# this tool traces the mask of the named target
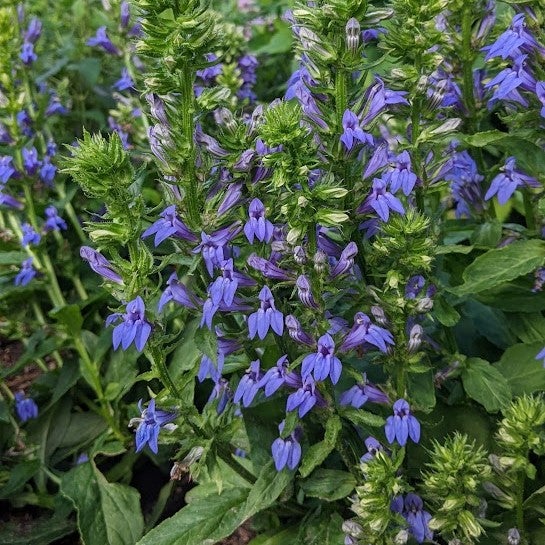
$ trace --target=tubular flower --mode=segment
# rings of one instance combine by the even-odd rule
[[[398,399],[393,406],[394,415],[389,417],[386,422],[385,429],[386,439],[392,444],[396,439],[400,446],[404,446],[410,436],[413,442],[418,443],[420,438],[420,424],[416,418],[411,414],[409,405],[407,401],[403,399]]]
[[[283,314],[275,308],[274,299],[270,290],[267,286],[264,286],[259,293],[259,299],[261,302],[259,309],[248,317],[249,337],[251,340],[257,334],[260,339],[265,339],[270,327],[277,335],[282,335],[284,323]]]

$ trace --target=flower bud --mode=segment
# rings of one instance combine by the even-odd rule
[[[295,262],[299,265],[303,265],[306,263],[307,259],[306,253],[303,247],[301,246],[296,246],[294,249],[293,253]]]
[[[423,297],[425,298],[420,299],[416,307],[417,312],[421,313],[425,313],[431,311],[433,308],[433,301],[432,299],[428,297]]]
[[[383,326],[385,326],[389,324],[389,322],[385,314],[383,309],[379,306],[374,304],[371,308],[371,313],[375,319],[377,323]]]
[[[407,348],[408,353],[413,353],[417,352],[420,347],[422,340],[423,332],[423,328],[419,324],[415,324],[411,329],[410,336]]]
[[[507,541],[509,545],[519,545],[521,536],[517,528],[512,528],[508,530],[507,539]]]
[[[346,34],[346,46],[348,50],[354,54],[356,53],[359,46],[360,36],[360,32],[361,28],[359,23],[356,18],[351,18],[347,23],[345,28]]]
[[[318,250],[313,258],[314,264],[314,269],[319,273],[324,273],[328,268],[328,259],[326,254],[322,250]]]

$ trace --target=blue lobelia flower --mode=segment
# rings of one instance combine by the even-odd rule
[[[27,111],[23,110],[16,114],[16,118],[17,124],[21,131],[25,136],[32,137],[34,133],[32,126],[32,120]]]
[[[242,399],[242,405],[245,407],[249,407],[259,390],[260,386],[260,381],[263,375],[260,370],[260,360],[256,360],[250,363],[250,367],[246,370],[246,374],[242,377],[235,392],[233,399],[234,403],[239,403]]]
[[[232,398],[232,392],[226,379],[220,377],[218,381],[215,381],[215,384],[207,403],[212,403],[216,399],[218,400],[217,404],[216,411],[218,415],[223,413],[228,403]]]
[[[535,92],[538,99],[541,103],[542,107],[540,111],[540,113],[541,117],[545,118],[545,81],[538,81],[536,84]]]
[[[261,200],[254,198],[250,203],[248,211],[249,218],[244,227],[244,232],[251,245],[256,237],[259,241],[269,243],[273,235],[273,224],[265,218],[265,208]]]
[[[23,165],[27,174],[31,176],[35,174],[38,170],[41,164],[38,158],[38,153],[35,147],[29,148],[23,148],[22,151]]]
[[[297,342],[311,347],[316,345],[316,340],[303,330],[299,321],[292,315],[287,315],[285,318],[285,324],[288,330],[288,333],[291,338]]]
[[[37,418],[38,414],[38,407],[34,400],[30,397],[26,397],[23,392],[17,392],[14,397],[15,399],[15,409],[18,417],[21,422],[25,422],[31,419]]]
[[[297,428],[285,439],[279,437],[272,443],[271,448],[273,458],[276,470],[279,471],[286,467],[292,470],[296,468],[300,461],[302,452],[300,444],[301,428]],[[282,433],[285,422],[283,421],[279,426],[279,432]]]
[[[39,19],[34,17],[30,22],[27,29],[24,34],[24,41],[27,42],[34,43],[38,40],[41,35],[42,29],[42,24]]]
[[[129,423],[129,427],[133,427],[136,423],[138,426],[136,432],[136,452],[140,452],[147,444],[150,450],[156,454],[158,453],[158,437],[161,428],[174,429],[174,425],[170,424],[177,416],[176,412],[171,412],[160,410],[155,408],[155,399],[151,399],[147,408],[143,409],[142,404],[142,400],[139,400],[138,405],[141,415],[139,418],[132,418]]]
[[[288,361],[287,354],[278,359],[276,365],[268,370],[267,371],[260,380],[258,386],[260,388],[264,388],[265,395],[268,397],[274,394],[279,388],[285,384],[292,387],[298,388],[301,384],[299,376],[295,373],[288,371]]]
[[[257,311],[248,316],[249,339],[253,339],[257,333],[259,338],[263,340],[266,336],[270,328],[279,335],[283,334],[284,319],[282,313],[276,309],[273,296],[269,288],[265,285],[259,293],[260,307]]]
[[[357,312],[354,317],[354,325],[345,337],[339,350],[345,352],[357,347],[366,343],[373,345],[386,354],[388,349],[387,345],[393,345],[395,344],[391,333],[386,329],[373,324],[368,316],[361,312]]]
[[[54,231],[67,230],[67,225],[64,219],[59,216],[56,207],[50,204],[45,210],[46,220],[44,224],[44,229],[47,231]]]
[[[403,502],[401,496],[397,496],[392,503],[392,509],[402,515],[407,522],[409,528],[409,532],[419,544],[425,541],[433,539],[433,533],[429,528],[428,524],[432,517],[431,514],[423,510],[423,501],[419,496],[409,491]]]
[[[218,307],[223,303],[228,306],[232,305],[236,291],[239,286],[244,287],[250,287],[256,285],[255,281],[247,276],[234,270],[233,258],[222,262],[220,268],[223,276],[217,278],[209,287],[209,292],[212,303]]]
[[[248,265],[260,272],[261,272],[264,277],[270,279],[284,281],[293,281],[293,276],[290,272],[280,268],[276,264],[271,261],[256,255],[257,254],[251,254],[247,260]]]
[[[40,243],[41,239],[40,234],[36,232],[32,226],[28,222],[21,225],[22,231],[22,239],[21,243],[23,247],[33,244],[36,245]]]
[[[172,273],[167,282],[167,287],[161,295],[158,305],[158,311],[160,312],[167,303],[174,300],[177,303],[188,308],[196,309],[202,305],[202,300],[198,297],[182,283],[179,281],[176,273]]]
[[[214,267],[220,268],[222,263],[227,259],[226,250],[227,244],[240,233],[241,227],[239,222],[235,222],[227,227],[220,229],[209,235],[205,232],[201,232],[201,243],[191,252],[196,253],[201,253],[209,274],[212,278]]]
[[[46,185],[51,186],[53,185],[53,181],[57,172],[57,167],[51,163],[50,157],[45,157],[41,165],[39,173],[40,178]]]
[[[399,104],[408,105],[408,101],[404,98],[407,92],[403,91],[394,91],[386,89],[383,81],[379,78],[375,77],[376,83],[366,91],[366,107],[365,114],[360,125],[366,126],[374,120],[379,114],[385,110],[387,106]]]
[[[115,327],[113,333],[113,346],[116,351],[120,345],[124,351],[134,342],[138,351],[142,351],[148,339],[152,329],[151,324],[145,319],[145,306],[142,297],[138,296],[133,300],[126,304],[126,313],[122,315],[118,312],[107,317],[106,326],[122,318],[122,322]]]
[[[80,249],[80,255],[84,260],[88,262],[92,270],[106,279],[119,284],[123,283],[121,276],[113,270],[112,264],[99,252],[88,246],[82,246]]]
[[[364,441],[364,442],[368,452],[363,455],[360,459],[361,462],[367,462],[375,457],[377,452],[385,450],[378,440],[371,436]]]
[[[16,174],[16,170],[13,165],[13,158],[10,156],[2,156],[0,159],[0,184],[6,184],[13,175]]]
[[[405,150],[394,158],[392,167],[383,174],[382,179],[390,185],[390,189],[394,194],[401,188],[405,196],[408,196],[412,191],[418,180],[418,179],[415,173],[411,171],[411,159],[409,153]]]
[[[489,200],[495,195],[497,195],[498,201],[502,205],[506,203],[518,187],[522,185],[529,187],[540,188],[541,186],[537,180],[519,171],[515,170],[516,165],[516,161],[514,157],[509,157],[506,161],[505,165],[501,169],[503,172],[499,174],[493,179],[489,188],[485,196],[485,200]]]
[[[128,27],[130,18],[130,5],[128,1],[127,0],[123,0],[123,1],[120,6],[120,21],[121,27],[125,29]]]
[[[298,408],[298,414],[300,418],[304,417],[315,405],[322,406],[326,405],[325,401],[321,395],[316,389],[315,382],[310,374],[303,381],[295,392],[289,395],[287,400],[286,409],[288,411],[292,411]]]
[[[33,258],[31,257],[23,261],[23,262],[19,271],[14,281],[14,285],[24,287],[30,283],[32,279],[36,277],[37,273],[33,266]]]
[[[404,214],[405,212],[403,205],[392,193],[386,190],[386,184],[383,180],[375,178],[373,181],[372,190],[371,194],[366,199],[357,209],[357,214],[363,214],[370,213],[373,209],[383,221],[387,222],[389,218],[390,210],[394,211],[400,214]]]
[[[524,14],[518,14],[514,16],[508,29],[500,35],[494,44],[481,48],[487,53],[484,60],[489,60],[496,57],[500,57],[504,59],[517,57],[522,53],[530,53],[537,49],[543,52],[543,48],[539,44],[531,33],[527,29]]]
[[[392,444],[396,439],[400,446],[404,446],[410,436],[413,442],[418,443],[420,438],[420,424],[416,418],[411,414],[409,405],[407,401],[403,399],[398,399],[393,406],[394,415],[387,418],[385,426],[385,434],[388,441]]]
[[[371,146],[373,146],[374,142],[372,136],[361,129],[357,115],[348,109],[343,114],[342,122],[343,132],[340,139],[348,151],[351,151],[357,142]]]
[[[358,249],[356,243],[351,241],[344,249],[341,253],[340,257],[338,261],[331,271],[330,276],[334,278],[349,271],[353,267],[354,263],[354,259],[358,252]]]
[[[29,66],[36,61],[38,57],[34,51],[34,47],[33,43],[28,42],[24,41],[19,57],[25,66]]]
[[[302,369],[301,374],[304,381],[313,372],[315,381],[320,381],[325,380],[329,375],[333,384],[337,383],[341,375],[342,367],[340,360],[335,355],[335,344],[333,339],[328,332],[317,340],[317,352],[306,356],[302,361]]]
[[[341,406],[349,405],[355,408],[360,408],[368,401],[375,403],[389,404],[390,402],[389,397],[379,388],[368,381],[364,373],[362,382],[355,385],[351,388],[341,394],[339,402]]]
[[[170,205],[160,214],[160,218],[144,231],[141,238],[145,238],[154,234],[154,245],[156,247],[169,237],[174,236],[190,242],[197,242],[198,239],[179,218],[177,215],[175,205]]]
[[[112,87],[116,90],[121,92],[130,89],[134,89],[134,82],[129,73],[126,67],[122,69],[121,77],[114,83]]]
[[[305,275],[300,275],[296,281],[297,292],[299,299],[306,307],[314,309],[319,308],[312,294],[311,290],[311,286],[308,277]]]
[[[87,40],[86,45],[94,47],[100,47],[106,52],[113,55],[119,55],[120,53],[118,49],[112,42],[108,36],[106,30],[106,26],[102,26],[98,28],[95,36]]]

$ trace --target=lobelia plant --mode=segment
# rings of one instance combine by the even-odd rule
[[[1,38],[12,52],[1,70],[0,99],[7,96],[0,141],[14,152],[0,156],[3,212],[0,220],[16,234],[18,270],[9,271],[13,290],[39,285],[51,302],[31,304],[38,324],[47,329],[44,311],[57,320],[53,345],[28,344],[40,360],[50,353],[56,362],[27,396],[4,385],[2,404],[16,412],[0,422],[30,446],[19,454],[23,485],[14,486],[7,472],[2,473],[0,496],[54,510],[54,518],[74,512],[82,542],[148,545],[217,543],[250,520],[256,543],[387,545],[410,543],[538,544],[543,538],[543,413],[545,321],[543,224],[544,138],[543,9],[532,3],[448,0],[372,2],[368,0],[295,1],[281,16],[238,26],[259,9],[255,2],[213,6],[198,0],[111,1],[94,14],[80,45],[104,70],[99,80],[109,100],[98,102],[103,132],[76,128],[57,174],[48,115],[62,114],[60,97],[32,87],[31,71],[41,61],[40,21],[17,14],[18,28],[10,28],[4,14],[16,14],[15,6],[0,10]],[[166,509],[175,487],[166,481],[151,509],[141,508],[134,478],[154,467],[176,480],[195,480],[182,509]],[[79,441],[63,442],[46,429],[55,419],[72,429],[93,429]],[[83,268],[56,262],[65,238],[76,239]],[[50,187],[56,199],[37,198],[30,184]],[[64,182],[71,177],[83,192],[75,198]],[[82,228],[72,202],[88,211]],[[294,54],[278,59],[292,41]],[[0,255],[15,251],[12,239]]]

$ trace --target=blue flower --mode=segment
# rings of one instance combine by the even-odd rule
[[[264,388],[265,395],[268,397],[274,394],[279,388],[285,384],[297,388],[300,384],[300,380],[297,374],[288,371],[288,363],[287,354],[279,358],[275,366],[269,369],[260,380],[258,386],[260,388]]]
[[[343,114],[342,122],[343,132],[340,139],[348,151],[351,151],[355,144],[357,142],[371,146],[374,144],[372,136],[362,130],[357,117],[353,112],[348,109]]]
[[[36,173],[41,164],[41,163],[38,159],[38,153],[35,147],[29,148],[31,149],[25,148],[22,149],[23,165],[28,175],[32,176]]]
[[[390,401],[388,397],[381,389],[369,382],[364,374],[362,383],[358,383],[348,390],[342,393],[340,397],[339,404],[342,406],[349,405],[355,408],[360,408],[368,401],[375,403],[380,403],[389,404]]]
[[[399,104],[408,105],[408,101],[404,98],[407,92],[403,91],[394,91],[386,89],[383,81],[379,78],[375,77],[376,82],[375,85],[371,86],[366,93],[367,104],[366,111],[361,124],[362,126],[366,126],[378,116],[381,112],[385,110],[387,106]]]
[[[311,286],[308,277],[305,275],[300,275],[296,281],[297,294],[300,300],[306,307],[314,309],[319,308],[312,294],[311,290]]]
[[[214,387],[208,400],[209,404],[216,399],[218,400],[217,404],[216,411],[218,415],[223,413],[226,408],[228,403],[232,398],[232,392],[230,388],[227,380],[223,378],[219,378],[215,383]]]
[[[363,214],[370,213],[373,209],[383,221],[387,222],[389,218],[390,210],[394,211],[400,214],[404,214],[405,212],[403,205],[392,193],[386,190],[386,184],[383,180],[375,178],[373,181],[372,190],[371,194],[366,199],[359,207],[356,213]]]
[[[315,382],[310,374],[309,374],[296,391],[288,396],[286,407],[287,412],[297,409],[299,417],[302,418],[316,405],[321,406],[325,406],[325,401],[321,395],[316,389]]]
[[[367,462],[375,457],[376,453],[380,451],[384,451],[384,447],[380,443],[379,441],[374,438],[375,437],[369,436],[364,442],[366,446],[368,452],[363,455],[360,459],[361,462]]]
[[[244,227],[244,232],[251,245],[256,237],[259,241],[269,243],[273,235],[273,224],[265,218],[265,208],[262,202],[255,197],[251,202],[248,210],[249,218]]]
[[[301,374],[304,381],[313,371],[315,381],[320,381],[325,380],[329,375],[333,384],[337,383],[341,375],[342,367],[340,360],[334,355],[335,351],[335,344],[333,338],[327,333],[319,338],[317,344],[317,352],[306,356],[302,361],[302,369]]]
[[[387,345],[394,345],[393,335],[388,330],[373,324],[368,316],[361,312],[357,312],[354,317],[354,325],[345,337],[339,350],[345,352],[357,347],[365,343],[371,344],[386,354],[388,349]]]
[[[316,342],[314,338],[312,337],[302,329],[300,322],[292,315],[287,315],[285,318],[285,324],[288,330],[288,333],[291,338],[297,342],[309,346],[315,346]]]
[[[127,0],[123,0],[120,7],[120,19],[121,27],[123,28],[127,28],[129,23],[130,17],[130,5],[128,1]]]
[[[92,248],[87,246],[82,246],[80,249],[80,255],[84,260],[88,262],[92,270],[106,279],[119,284],[123,283],[121,276],[113,270],[112,264],[100,253]]]
[[[539,101],[541,102],[542,106],[540,113],[541,117],[545,118],[545,81],[540,81],[536,83],[536,90],[535,88],[536,95]]]
[[[32,398],[26,396],[21,392],[17,392],[14,397],[15,397],[15,409],[18,417],[21,422],[25,422],[31,419],[37,418],[38,414],[38,407]]]
[[[250,367],[246,372],[246,373],[241,379],[239,383],[233,399],[234,403],[239,403],[242,399],[242,404],[245,408],[249,406],[258,392],[260,387],[260,381],[264,374],[260,372],[260,360],[256,360],[250,363]]]
[[[354,263],[354,259],[358,252],[357,246],[355,242],[350,242],[342,252],[338,261],[331,271],[331,277],[334,278],[348,271],[353,267]]]
[[[167,303],[171,301],[174,301],[179,304],[188,308],[195,309],[202,305],[202,301],[182,283],[179,281],[176,273],[172,273],[167,282],[167,287],[161,296],[158,305],[158,311],[160,312]]]
[[[141,413],[141,417],[131,419],[128,426],[132,427],[138,422],[135,439],[136,441],[136,452],[140,452],[147,444],[152,452],[158,454],[158,437],[161,428],[171,429],[175,428],[170,423],[177,417],[177,413],[160,410],[155,408],[155,399],[151,399],[146,409],[142,409],[142,399],[138,403],[138,407]]]
[[[43,182],[49,186],[51,186],[54,179],[57,171],[57,167],[51,163],[50,158],[46,157],[43,162],[40,168],[39,174],[40,178]]]
[[[26,110],[22,110],[16,114],[16,118],[17,124],[21,131],[25,136],[32,137],[33,135],[32,124],[32,120]]]
[[[33,258],[31,257],[22,262],[21,268],[16,277],[14,281],[14,285],[24,287],[30,283],[32,279],[36,276],[37,272],[33,266]]]
[[[230,226],[220,229],[209,235],[205,232],[201,232],[201,242],[193,251],[193,253],[201,253],[208,272],[212,278],[214,267],[221,267],[221,264],[227,259],[226,250],[226,246],[230,240],[234,238],[240,233],[241,229],[239,222],[235,222]]]
[[[24,34],[24,41],[26,42],[35,43],[39,38],[41,34],[42,30],[42,24],[39,19],[34,17],[30,22],[27,29]]]
[[[408,151],[404,151],[393,160],[393,168],[384,173],[382,178],[385,182],[389,183],[391,191],[395,193],[401,188],[406,197],[411,193],[418,180],[416,174],[411,171],[411,159]]]
[[[122,69],[121,77],[113,84],[113,88],[121,92],[130,89],[134,89],[134,82],[131,77],[129,73],[127,67]]]
[[[16,172],[16,171],[13,165],[13,158],[10,156],[2,156],[0,159],[0,184],[6,184],[9,180]]]
[[[49,205],[45,210],[46,220],[44,224],[44,229],[47,231],[54,231],[67,230],[67,225],[64,219],[61,218],[58,214],[58,212],[55,206]]]
[[[24,42],[22,48],[21,52],[19,56],[21,60],[27,67],[37,60],[37,56],[34,51],[34,45],[29,42]]]
[[[428,524],[432,517],[431,514],[423,510],[423,503],[421,497],[411,492],[406,495],[404,502],[402,496],[396,496],[392,502],[391,509],[404,517],[407,522],[409,528],[409,532],[419,544],[425,541],[433,539],[433,533],[429,528]]]
[[[23,247],[33,244],[36,245],[40,243],[41,237],[39,233],[37,233],[29,223],[25,223],[21,225],[22,231],[22,235],[23,235],[21,243]]]
[[[489,200],[495,195],[497,195],[498,201],[502,205],[506,203],[520,185],[524,185],[531,187],[540,188],[541,186],[537,180],[519,171],[515,170],[516,165],[514,157],[509,157],[506,161],[505,165],[501,169],[503,172],[499,174],[493,179],[489,188],[485,196],[485,200]]]
[[[86,45],[94,47],[95,46],[100,47],[106,52],[113,55],[119,55],[119,51],[109,38],[106,31],[106,26],[102,26],[98,28],[95,36],[87,40]]]
[[[300,461],[302,452],[299,440],[300,433],[300,428],[298,428],[285,439],[279,437],[273,442],[271,448],[273,458],[276,470],[281,471],[285,466],[292,470],[296,468]],[[282,433],[284,426],[284,420],[279,426],[280,433]]]
[[[535,358],[537,360],[542,360],[542,364],[545,369],[545,346],[537,355]]]
[[[263,340],[266,336],[270,328],[279,335],[283,334],[284,319],[282,313],[276,309],[273,296],[269,288],[265,285],[259,293],[260,307],[257,311],[251,314],[248,318],[249,338],[253,339],[257,333],[259,338]]]
[[[184,240],[192,242],[196,242],[198,239],[178,217],[176,213],[176,205],[170,205],[160,214],[160,218],[144,231],[141,238],[145,238],[154,234],[154,245],[156,247],[167,238],[171,236],[175,236]]]
[[[388,441],[392,444],[396,439],[400,446],[404,446],[410,436],[413,442],[418,443],[420,438],[420,424],[416,418],[411,414],[409,405],[407,401],[403,399],[398,399],[393,406],[394,415],[387,418],[385,426],[385,434]]]
[[[122,315],[118,313],[113,314],[108,317],[106,324],[109,325],[113,322],[121,318],[123,321],[114,328],[113,335],[113,346],[116,351],[121,344],[122,349],[126,350],[133,342],[140,353],[142,351],[148,339],[152,329],[151,324],[145,319],[145,308],[144,303],[141,297],[137,296],[134,300],[126,304],[126,313]]]
[[[293,280],[293,275],[289,272],[279,267],[271,261],[256,255],[257,254],[251,254],[247,260],[248,265],[260,272],[261,272],[264,277],[270,279],[284,281],[289,281]]]

